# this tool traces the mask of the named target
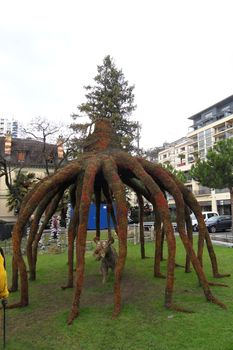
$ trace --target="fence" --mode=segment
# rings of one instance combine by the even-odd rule
[[[51,234],[50,230],[45,230],[40,241],[38,245],[38,254],[53,253],[59,253],[65,251],[68,245],[68,237],[67,230],[63,228],[60,233],[58,239],[51,239]],[[139,224],[129,224],[128,227],[128,233],[127,240],[136,244],[140,243],[140,231]],[[154,230],[154,222],[144,222],[144,237],[145,241],[155,241]],[[0,243],[6,255],[12,255],[13,250],[12,243],[12,238],[4,240]],[[21,250],[23,255],[27,254],[26,253],[26,249],[28,234],[22,238]],[[92,249],[94,245],[92,241],[87,241],[87,250]]]
[[[134,243],[135,245],[139,243],[140,241],[140,229],[139,224],[132,224],[128,225],[128,241],[130,241]],[[151,222],[144,222],[144,237],[145,241],[154,241],[155,238],[154,233],[154,224]]]
[[[38,251],[40,254],[47,253],[59,253],[64,251],[68,245],[68,241],[67,230],[63,229],[62,229],[57,239],[51,239],[51,234],[50,230],[46,230],[44,231],[41,239],[38,245]],[[6,255],[13,255],[12,238],[5,240],[0,243]],[[22,239],[21,247],[22,255],[26,254],[26,250],[27,240],[28,235],[25,235]]]

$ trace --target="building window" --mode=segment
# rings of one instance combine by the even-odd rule
[[[24,162],[26,157],[26,152],[24,151],[19,151],[18,150],[17,159],[19,162]]]
[[[209,111],[211,112],[207,112],[207,113],[203,115],[202,119],[205,120],[211,119],[213,116],[213,111]]]
[[[206,138],[206,147],[208,148],[212,146],[212,138]]]
[[[205,151],[203,150],[199,150],[199,155],[200,159],[204,159],[205,157]]]
[[[204,138],[204,131],[203,131],[199,133],[198,136],[198,141],[205,139]]]
[[[227,116],[231,114],[232,112],[231,113],[231,109],[230,105],[228,105],[222,108],[222,112],[224,113],[224,116]]]
[[[211,128],[210,128],[206,130],[205,131],[205,135],[206,137],[211,136],[212,132]]]
[[[198,143],[199,149],[200,151],[200,149],[204,149],[204,141],[205,140],[201,141]]]

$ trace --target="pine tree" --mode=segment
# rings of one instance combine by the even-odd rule
[[[74,114],[73,117],[75,119],[83,116],[88,117],[90,122],[85,124],[79,123],[73,123],[71,127],[76,131],[79,132],[79,139],[82,141],[87,134],[88,128],[89,126],[99,119],[106,118],[110,119],[120,139],[121,145],[128,151],[134,150],[138,146],[133,143],[138,137],[138,130],[139,126],[137,122],[131,121],[129,119],[131,113],[135,110],[133,89],[134,91],[134,86],[129,86],[128,82],[125,78],[123,72],[116,67],[112,58],[108,55],[103,59],[103,64],[97,66],[97,74],[94,79],[95,85],[93,86],[89,85],[84,87],[87,92],[85,96],[87,101],[78,106],[79,114]]]

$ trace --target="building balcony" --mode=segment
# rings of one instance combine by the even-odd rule
[[[221,189],[215,189],[215,192],[216,194],[221,193],[229,193],[229,189],[228,188],[225,188]]]
[[[221,128],[219,128],[216,130],[215,131],[214,136],[217,136],[226,132],[228,133],[232,133],[233,132],[233,128],[232,126],[228,127],[230,126],[225,126]]]
[[[196,137],[195,139],[191,139],[191,141],[188,146],[188,147],[192,147],[198,143],[198,141]]]
[[[194,190],[193,192],[195,196],[200,196],[211,195],[211,189],[200,189],[198,190]]]

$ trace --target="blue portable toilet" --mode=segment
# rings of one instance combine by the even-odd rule
[[[88,224],[87,228],[89,229],[87,230],[95,230],[96,228],[96,205],[93,203],[91,203],[89,211]],[[100,207],[100,229],[106,229],[108,228],[107,215],[107,205],[105,204],[101,204]],[[73,209],[71,205],[70,204],[69,211],[70,211],[69,216],[71,218],[73,214]],[[113,223],[112,218],[110,218],[110,227],[113,228],[114,228],[114,224]],[[115,212],[115,207],[113,204],[113,206]]]

